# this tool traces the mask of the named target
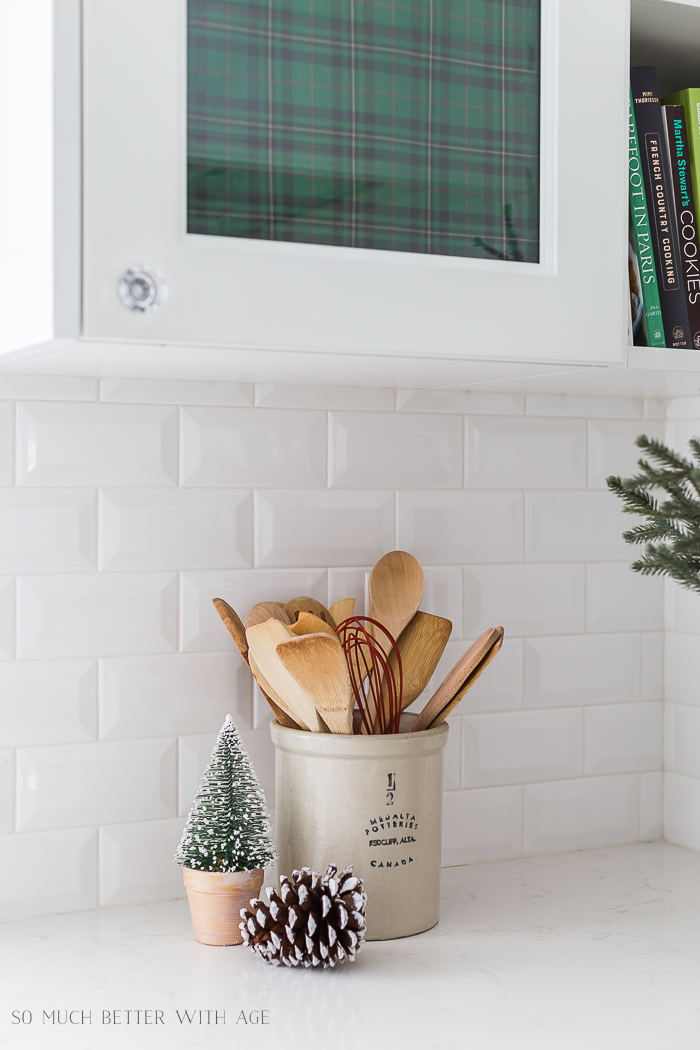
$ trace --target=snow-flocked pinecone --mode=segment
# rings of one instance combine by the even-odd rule
[[[352,865],[338,873],[336,866],[330,864],[323,876],[306,867],[292,872],[292,877],[281,876],[279,894],[271,887],[265,888],[269,903],[256,899],[251,900],[248,908],[241,909],[243,942],[272,965],[333,967],[347,959],[353,961],[362,944],[365,934],[365,915],[367,898],[361,879],[353,875]]]

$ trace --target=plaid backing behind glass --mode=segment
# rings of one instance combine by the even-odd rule
[[[494,256],[537,261],[539,253],[539,0],[384,0],[188,0],[188,232],[195,233],[462,256]]]

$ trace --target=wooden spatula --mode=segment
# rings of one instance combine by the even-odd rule
[[[267,621],[271,618],[274,618],[285,624],[291,624],[292,620],[286,611],[284,606],[279,603],[273,602],[261,602],[254,606],[249,612],[244,621],[244,626],[246,630],[250,627]]]
[[[328,611],[337,625],[340,625],[344,620],[353,616],[355,604],[355,598],[348,598],[339,601],[330,606]]]
[[[325,723],[333,733],[352,734],[352,716],[354,701],[345,655],[339,641],[325,633],[306,635],[278,643],[276,651],[280,660],[290,674],[309,696]]]
[[[284,707],[299,724],[314,732],[324,731],[314,705],[305,690],[301,688],[284,666],[277,655],[276,648],[279,643],[295,637],[287,626],[274,618],[263,623],[255,625],[247,629],[246,634],[249,647],[249,656],[273,691],[274,698],[282,699]]]
[[[401,660],[403,676],[402,710],[409,706],[425,689],[437,666],[450,636],[452,625],[451,621],[445,618],[418,611],[403,630],[397,642]],[[392,649],[389,662],[396,678],[398,678],[398,668],[395,654]]]
[[[473,685],[500,649],[503,641],[503,632],[500,637],[470,675],[459,690],[430,724],[427,728],[433,728],[443,722],[457,705]],[[501,632],[504,630],[500,628]]]
[[[287,601],[284,607],[292,623],[297,619],[297,614],[301,612],[309,612],[323,619],[334,631],[337,625],[330,613],[328,609],[315,599],[308,596],[300,596]]]
[[[463,655],[429,700],[410,728],[410,733],[428,728],[443,709],[456,695],[469,676],[496,643],[502,638],[503,628],[490,628],[479,637]]]
[[[370,617],[380,622],[396,640],[418,609],[424,592],[424,576],[421,566],[413,556],[403,551],[393,551],[382,557],[375,565],[370,575],[368,588],[370,611]],[[378,641],[382,640],[381,632],[377,632],[379,636]]]

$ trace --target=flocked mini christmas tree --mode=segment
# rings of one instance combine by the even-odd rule
[[[231,718],[227,716],[219,735],[188,817],[175,859],[176,863],[190,868],[215,872],[250,871],[267,866],[277,858],[270,836],[270,823],[264,796],[251,762]]]

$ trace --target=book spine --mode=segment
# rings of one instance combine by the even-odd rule
[[[700,349],[700,256],[692,178],[689,161],[689,153],[683,107],[679,105],[662,106],[673,185],[676,221],[680,247],[682,279],[685,292],[688,314],[690,343],[693,348]]]
[[[649,212],[649,219],[666,343],[667,347],[686,348],[690,346],[688,317],[684,290],[681,279],[680,248],[674,215],[673,194],[655,69],[651,67],[633,67],[631,71],[632,96],[644,185]]]
[[[656,272],[647,204],[641,165],[631,90],[630,89],[629,108],[629,198],[631,220],[641,282],[647,343],[641,343],[641,332],[644,328],[638,329],[640,344],[662,348],[666,346]]]

